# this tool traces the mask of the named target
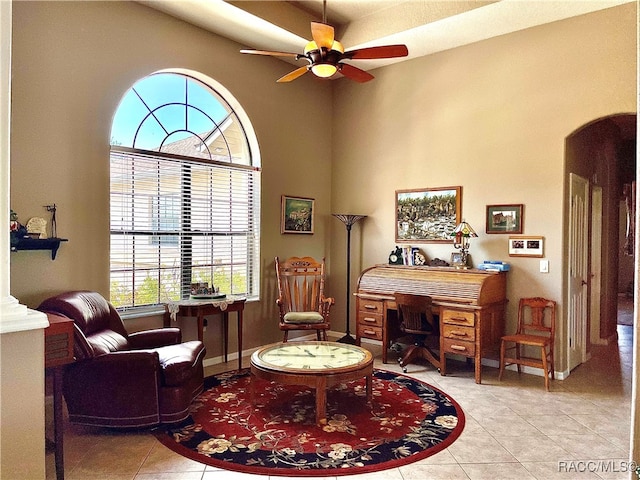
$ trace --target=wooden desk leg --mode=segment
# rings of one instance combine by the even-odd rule
[[[198,340],[204,343],[204,316],[201,309],[199,307],[198,312],[197,320],[198,332]]]
[[[386,307],[383,318],[382,341],[382,363],[385,364],[387,363],[387,359],[389,344],[389,324],[387,312]]]
[[[326,378],[323,376],[318,376],[316,383],[316,425],[326,424],[326,411],[327,391]]]
[[[243,310],[241,309],[237,311],[238,327],[237,325],[238,333],[238,370],[242,369],[242,353],[243,347],[242,343],[243,331]]]
[[[63,378],[62,367],[53,367],[53,399],[54,421],[55,460],[56,474],[56,480],[64,480],[64,466],[63,425],[62,398],[62,382]]]
[[[224,359],[225,363],[228,362],[228,318],[229,316],[227,311],[222,312],[223,329],[224,343],[223,347],[224,351]]]

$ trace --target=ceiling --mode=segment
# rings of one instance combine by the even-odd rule
[[[495,1],[473,0],[326,0],[326,22],[336,27],[336,38],[349,50],[362,47],[401,43],[407,45],[410,56],[397,59],[375,60],[356,60],[357,67],[366,70],[430,54],[535,26],[631,2],[637,0],[505,0]],[[323,0],[244,0],[234,1],[212,0],[138,0],[142,3],[237,42],[245,48],[301,53],[307,41],[311,39],[310,21],[323,21]],[[284,61],[296,64],[294,57],[277,57]]]
[[[137,0],[148,6],[235,41],[245,48],[301,53],[307,41],[311,39],[310,21],[323,21],[323,9],[326,9],[326,22],[336,27],[336,39],[341,41],[347,51],[357,48],[400,43],[408,46],[408,57],[382,60],[358,60],[354,62],[357,67],[366,70],[431,54],[524,29],[637,1],[633,0],[372,0],[325,0],[292,0]],[[635,139],[637,130],[635,116],[619,116],[612,119],[620,128],[624,138]],[[286,62],[302,66],[292,57],[274,57]]]

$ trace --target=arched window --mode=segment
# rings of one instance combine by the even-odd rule
[[[259,289],[260,199],[260,170],[257,142],[249,121],[239,105],[227,91],[213,80],[186,71],[161,71],[139,80],[124,95],[114,117],[111,134],[110,175],[110,299],[119,310],[153,305],[189,297],[192,284],[205,282],[227,294],[246,295],[248,299],[257,298]]]

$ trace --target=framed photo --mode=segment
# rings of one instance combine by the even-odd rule
[[[486,210],[486,234],[497,234],[504,233],[521,234],[523,231],[523,204],[512,204],[510,205],[487,205]]]
[[[509,238],[509,250],[508,252],[510,256],[535,257],[544,257],[544,237],[540,236],[514,236]]]
[[[451,266],[457,267],[466,266],[466,262],[463,261],[463,257],[462,252],[452,252],[450,262]]]
[[[314,234],[314,199],[310,198],[296,197],[282,195],[281,200],[281,233]]]
[[[396,242],[410,242],[439,243],[452,242],[451,233],[461,221],[461,204],[462,186],[451,187],[429,188],[409,190],[396,190]]]

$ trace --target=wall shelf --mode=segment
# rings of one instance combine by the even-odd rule
[[[34,239],[36,238],[20,238],[16,243],[11,245],[11,251],[32,250],[50,250],[52,260],[55,260],[58,249],[61,243],[68,241],[68,239],[60,238]]]

